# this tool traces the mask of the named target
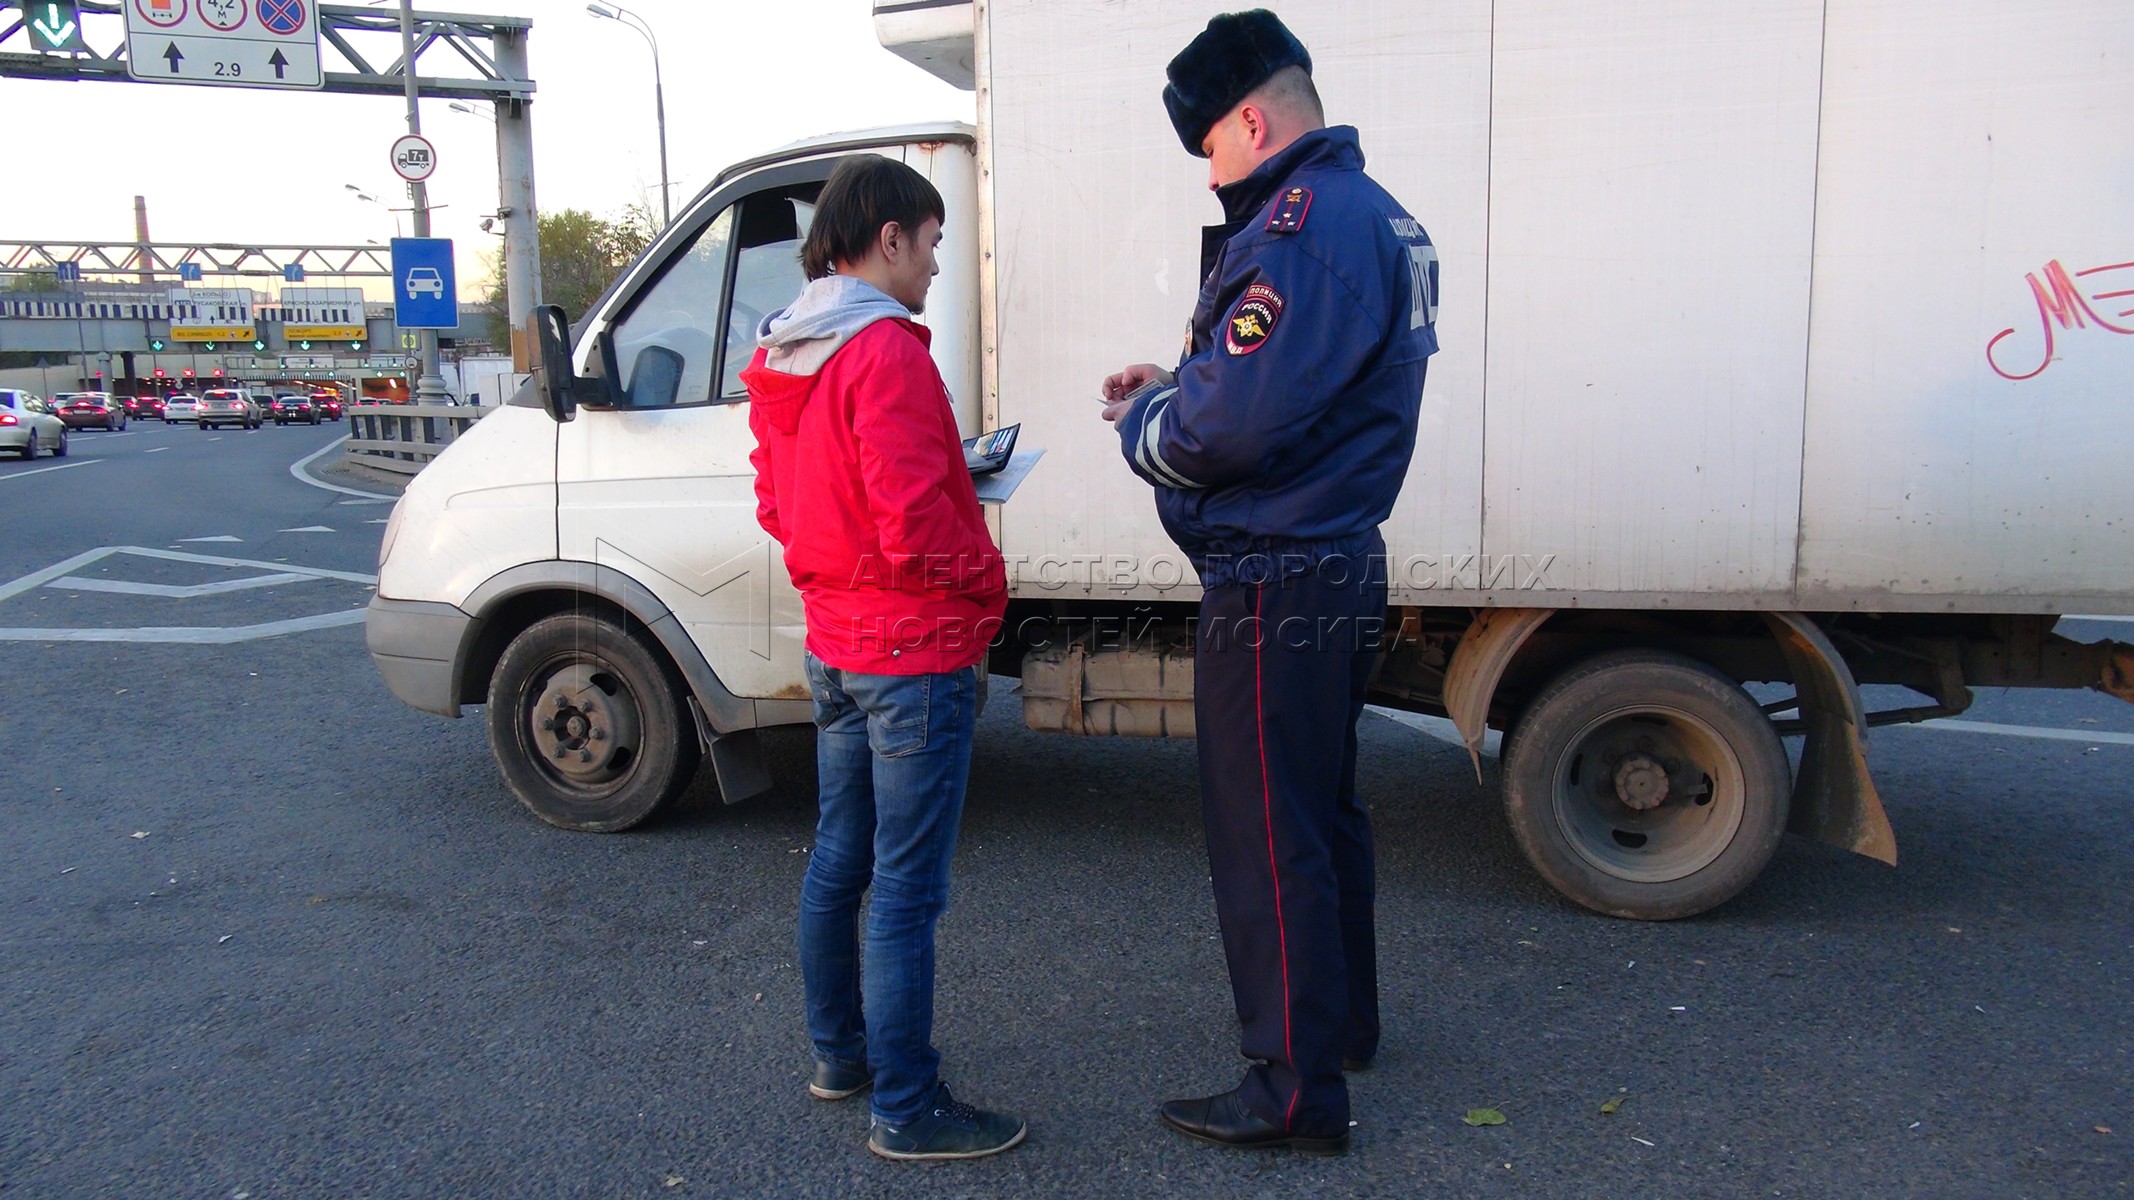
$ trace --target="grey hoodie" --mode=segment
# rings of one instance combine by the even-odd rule
[[[853,277],[831,275],[808,282],[800,295],[790,306],[765,318],[757,329],[757,344],[766,350],[765,367],[785,374],[805,376],[817,374],[833,354],[851,338],[875,322],[886,319],[909,319],[912,314],[905,306],[863,280]]]

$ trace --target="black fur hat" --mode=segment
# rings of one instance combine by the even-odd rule
[[[1258,9],[1218,15],[1169,64],[1163,98],[1168,114],[1187,152],[1203,158],[1201,143],[1212,126],[1255,89],[1284,68],[1300,66],[1309,74],[1312,65],[1309,52],[1272,11]]]

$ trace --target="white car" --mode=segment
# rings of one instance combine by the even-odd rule
[[[20,389],[0,388],[0,451],[10,451],[29,461],[46,452],[63,458],[68,452],[68,432],[65,424],[40,396]]]
[[[408,298],[412,300],[420,294],[427,292],[432,298],[442,299],[444,295],[444,283],[438,270],[434,268],[422,267],[410,268],[405,284]]]
[[[166,402],[163,414],[165,422],[189,421],[197,421],[199,397],[181,393],[170,396]]]

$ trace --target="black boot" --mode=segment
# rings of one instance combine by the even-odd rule
[[[1346,1128],[1331,1133],[1287,1130],[1247,1111],[1236,1090],[1213,1096],[1169,1101],[1161,1106],[1160,1115],[1164,1124],[1189,1137],[1215,1145],[1239,1148],[1290,1148],[1307,1154],[1332,1155],[1346,1153],[1350,1139]]]

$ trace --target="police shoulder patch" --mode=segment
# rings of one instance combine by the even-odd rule
[[[1289,233],[1297,232],[1303,228],[1313,198],[1310,189],[1299,186],[1292,186],[1281,193],[1273,208],[1265,229],[1272,232]]]
[[[1252,353],[1268,339],[1281,315],[1285,301],[1279,292],[1269,284],[1263,282],[1250,285],[1228,315],[1225,328],[1225,344],[1229,355],[1238,356]]]

